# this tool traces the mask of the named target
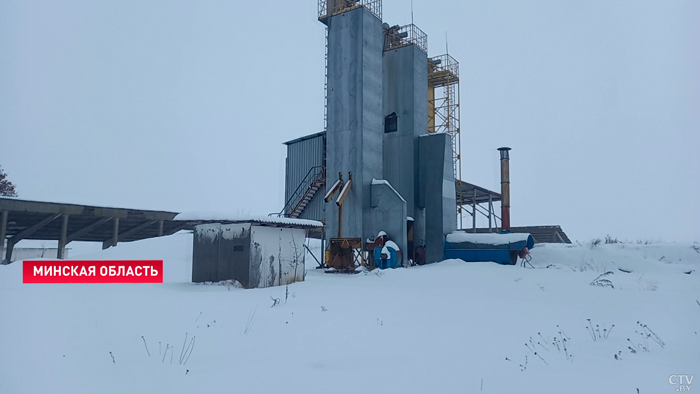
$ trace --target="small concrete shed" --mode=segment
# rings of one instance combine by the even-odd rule
[[[236,279],[244,288],[258,288],[284,285],[304,280],[305,264],[305,244],[308,229],[324,226],[321,222],[308,220],[271,217],[237,217],[230,215],[180,214],[175,220],[194,222],[192,282],[216,282]]]

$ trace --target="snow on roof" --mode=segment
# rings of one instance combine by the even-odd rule
[[[386,242],[385,247],[393,248],[396,252],[401,251],[400,250],[397,244],[394,242],[390,240]]]
[[[328,200],[333,193],[335,192],[338,185],[342,183],[340,180],[337,180],[328,190],[324,197],[324,200]]]
[[[238,214],[221,212],[185,212],[177,215],[174,219],[176,221],[195,221],[239,223],[257,223],[287,226],[310,227],[323,227],[323,223],[318,221],[303,219],[296,219],[271,216],[246,216]]]
[[[345,196],[347,192],[347,190],[351,187],[352,183],[352,182],[348,181],[350,182],[346,182],[338,195],[337,199],[336,200],[336,204],[339,205],[342,203],[343,196]]]
[[[527,241],[530,234],[524,233],[509,233],[505,234],[495,233],[469,233],[462,231],[457,231],[447,234],[446,241],[450,243],[461,243],[466,242],[478,244],[501,245],[505,245],[517,242]]]
[[[0,200],[15,201],[21,203],[34,203],[56,205],[81,206],[83,207],[108,209],[121,210],[142,211],[176,213],[175,211],[169,210],[150,208],[140,208],[120,207],[111,203],[99,204],[99,201],[94,201],[90,202],[80,201],[67,202],[63,201],[51,201],[34,199],[18,198],[16,197],[0,196]]]
[[[401,195],[401,194],[397,192],[391,184],[386,180],[384,180],[373,178],[371,184],[374,185],[379,185],[383,184],[388,186],[392,190],[401,198],[401,200],[405,202],[405,200]]]

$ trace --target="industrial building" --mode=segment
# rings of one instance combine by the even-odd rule
[[[235,280],[245,288],[258,288],[284,285],[304,280],[307,230],[322,225],[316,222],[290,219],[283,221],[266,218],[232,220],[226,217],[211,217],[207,220],[200,218],[194,228],[194,237],[192,267],[192,282],[215,282]],[[188,221],[187,217],[181,215],[174,220]]]
[[[342,268],[348,264],[335,260],[339,254],[353,255],[336,247],[342,244],[363,256],[374,248],[378,232],[384,232],[402,253],[402,258],[420,263],[440,261],[444,258],[445,236],[462,227],[462,211],[469,208],[475,229],[477,211],[496,221],[493,204],[502,200],[501,194],[461,181],[461,166],[459,111],[459,63],[449,54],[428,56],[427,35],[415,25],[391,25],[382,21],[381,0],[320,0],[318,18],[326,27],[326,91],[325,130],[287,142],[285,205],[280,215],[287,217],[318,220],[325,224],[324,238],[329,246],[328,266]]]
[[[537,242],[570,242],[559,226],[510,227],[509,148],[501,148],[501,191],[495,192],[461,180],[459,62],[447,53],[429,57],[428,36],[416,25],[393,25],[382,21],[382,0],[319,0],[318,20],[326,27],[325,129],[287,142],[285,204],[280,212],[266,218],[198,217],[175,213],[0,198],[0,254],[5,263],[11,263],[14,246],[23,239],[58,240],[57,258],[65,258],[66,245],[73,241],[102,242],[104,249],[122,242],[172,234],[183,229],[194,231],[193,282],[237,280],[247,287],[265,287],[303,280],[303,257],[299,247],[307,236],[321,239],[324,251],[318,266],[353,272],[356,265],[387,267],[436,262],[448,257],[472,261],[490,260],[510,265]],[[523,237],[469,236],[464,233],[525,233]],[[488,228],[476,228],[477,214],[488,218]],[[462,221],[466,213],[471,216],[471,225]],[[493,208],[500,202],[500,218]]]

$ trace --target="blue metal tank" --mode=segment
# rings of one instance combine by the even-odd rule
[[[395,243],[391,241],[387,241],[385,245],[375,248],[373,253],[374,261],[376,262],[377,268],[384,269],[393,268],[397,268],[401,267],[402,261],[402,254],[399,249]],[[388,257],[386,259],[382,259],[382,254],[384,254]]]
[[[495,262],[499,264],[510,265],[514,265],[517,261],[517,257],[526,255],[534,245],[534,239],[530,234],[522,233],[510,233],[500,234],[496,233],[480,234],[468,233],[460,231],[447,234],[445,244],[445,259],[460,259],[467,262]]]

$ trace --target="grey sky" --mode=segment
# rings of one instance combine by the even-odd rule
[[[284,141],[323,130],[324,26],[316,20],[317,0],[257,2],[227,1],[4,1],[0,2],[0,161],[22,198],[180,211],[213,210],[267,214],[283,206]],[[700,240],[700,161],[697,152],[700,141],[700,1],[694,0],[564,1],[414,0],[415,23],[429,35],[429,55],[444,54],[446,30],[450,52],[461,64],[463,179],[498,191],[498,146],[511,145],[512,225],[561,224],[572,239],[584,240],[607,234],[627,239]],[[410,0],[384,0],[384,20],[391,24],[410,24]]]

